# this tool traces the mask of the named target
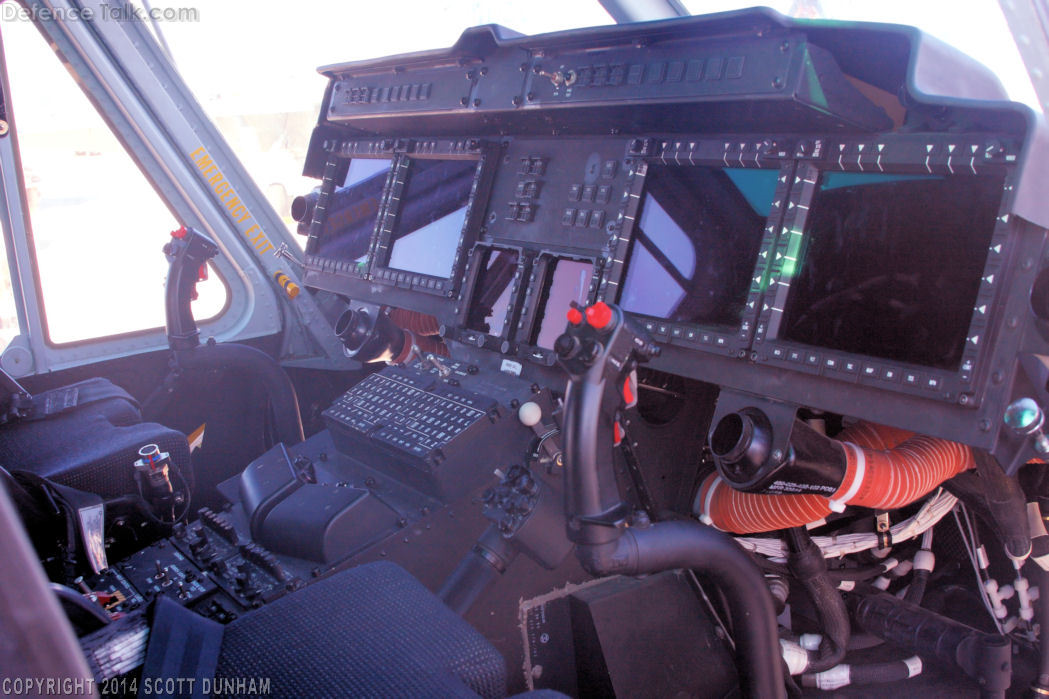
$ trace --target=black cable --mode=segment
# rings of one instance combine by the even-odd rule
[[[827,577],[836,582],[850,581],[855,582],[864,582],[875,578],[888,572],[886,566],[883,564],[879,565],[866,567],[848,568],[828,569],[826,572]]]
[[[856,685],[893,682],[911,678],[911,670],[904,660],[886,662],[851,665],[850,670],[851,683]]]
[[[911,583],[906,591],[904,599],[908,602],[920,605],[922,603],[931,572],[927,570],[920,569],[915,571]]]
[[[168,530],[173,526],[171,522],[168,522],[156,516],[149,504],[141,495],[130,494],[103,501],[107,508],[114,508],[122,506],[130,506],[152,523]]]
[[[146,505],[150,511],[150,519],[156,523],[167,525],[173,525],[185,520],[190,511],[191,503],[191,490],[188,482],[181,470],[172,464],[168,472],[173,471],[178,477],[182,485],[181,491],[185,494],[185,501],[181,512],[176,518],[174,502],[172,505],[170,516],[171,518],[170,522],[152,512],[152,505]],[[138,498],[144,503],[148,503],[148,498],[145,497],[140,473],[136,472],[135,477],[136,486],[138,490]]]
[[[823,635],[818,650],[810,653],[807,671],[815,673],[829,669],[840,663],[844,657],[851,631],[851,627],[844,601],[828,573],[822,552],[803,528],[796,527],[786,530],[788,550],[788,564],[794,577],[800,582],[814,605]]]
[[[173,466],[173,469],[181,481],[183,487],[182,490],[185,496],[185,500],[182,512],[178,517],[173,519],[173,525],[185,520],[190,512],[192,499],[192,495],[190,486],[185,476],[182,472],[180,468]]]
[[[897,660],[885,662],[860,664],[849,664],[848,684],[840,686],[855,685],[864,685],[895,682],[911,678],[911,666],[904,660]],[[814,673],[807,673],[802,676],[802,684],[807,687],[818,687],[818,679]]]

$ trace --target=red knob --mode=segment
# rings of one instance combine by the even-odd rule
[[[566,315],[569,323],[574,326],[580,325],[584,319],[582,312],[577,307],[573,307],[568,310]]]
[[[603,302],[599,301],[586,309],[586,318],[589,324],[596,329],[600,330],[609,326],[613,320],[613,313],[611,308]]]

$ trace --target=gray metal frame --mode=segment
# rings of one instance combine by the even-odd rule
[[[230,288],[230,305],[217,319],[202,325],[202,334],[223,341],[273,335],[283,331],[282,359],[291,364],[349,369],[359,365],[347,359],[310,293],[301,293],[293,300],[281,293],[272,278],[279,269],[301,286],[299,275],[301,254],[284,225],[191,94],[143,22],[117,20],[112,9],[127,3],[109,1],[27,0],[25,7],[54,10],[56,16],[69,16],[77,7],[93,10],[92,20],[40,21],[37,26],[67,62],[102,115],[179,220],[212,236],[222,249],[216,265]],[[17,157],[17,136],[0,139],[0,217],[9,251],[13,285],[21,286],[21,293],[15,292],[22,333],[0,357],[0,365],[15,375],[44,372],[164,348],[167,342],[162,330],[62,346],[50,345],[44,341],[42,307],[26,235],[28,219]],[[235,223],[190,156],[202,146],[233,187],[273,247],[260,255]],[[104,222],[97,222],[99,244],[104,244]]]

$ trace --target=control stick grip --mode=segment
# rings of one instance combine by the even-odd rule
[[[569,311],[566,331],[557,341],[559,362],[568,372],[570,378],[565,397],[564,423],[566,508],[569,523],[568,536],[575,543],[597,545],[617,539],[629,513],[629,509],[620,496],[612,462],[612,449],[617,440],[616,420],[618,412],[633,402],[635,390],[630,378],[637,364],[658,354],[659,348],[615,306],[598,302],[583,310],[574,305]]]
[[[219,253],[219,248],[210,238],[190,227],[183,227],[171,233],[171,239],[164,247],[164,251],[169,260],[169,268],[165,290],[166,329],[170,348],[174,350],[193,349],[199,345],[199,332],[193,316],[191,304],[196,296],[195,284],[201,279],[201,272],[205,264]]]

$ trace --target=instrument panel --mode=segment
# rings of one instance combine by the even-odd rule
[[[430,95],[453,95],[448,55],[422,55],[328,68],[332,81],[305,170],[322,182],[296,214],[307,236],[305,283],[355,299],[424,311],[439,318],[444,338],[467,351],[490,354],[504,370],[554,367],[553,347],[571,303],[616,302],[666,347],[660,368],[741,392],[901,425],[984,447],[993,444],[1023,334],[1008,315],[1025,304],[1043,255],[1044,233],[1014,213],[1030,139],[1017,104],[951,100],[928,106],[874,100],[881,88],[859,90],[830,54],[794,28],[750,36],[758,12],[740,25],[739,60],[732,60],[732,41],[704,39],[701,22],[692,22],[692,36],[677,29],[646,51],[616,45],[622,28],[586,31],[595,47],[580,55],[581,37],[564,35],[518,39],[455,62],[455,80],[468,79],[467,96],[439,107],[400,88],[396,100],[379,81],[428,79]],[[745,66],[789,76],[798,60],[820,69],[817,82],[791,98],[792,119]],[[518,71],[502,106],[468,96],[492,89],[490,79],[510,70]],[[725,129],[725,112],[750,99],[750,110],[734,129]],[[775,46],[793,58],[759,62]],[[725,73],[730,64],[743,73],[736,83]],[[666,23],[654,23],[653,37],[667,35]],[[776,131],[780,122],[809,128]],[[445,117],[460,114],[458,127]]]

